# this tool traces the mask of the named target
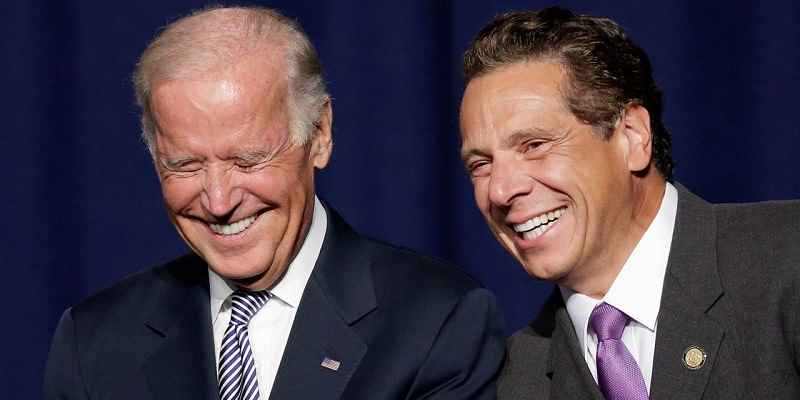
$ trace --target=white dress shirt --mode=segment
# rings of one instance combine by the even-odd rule
[[[589,318],[596,305],[602,302],[608,303],[631,317],[622,337],[623,342],[639,365],[649,393],[652,375],[654,352],[656,340],[657,320],[677,209],[677,190],[668,183],[659,209],[654,219],[628,258],[603,299],[598,300],[564,287],[559,287],[578,338],[580,347],[584,350],[584,358],[596,382],[597,380],[596,354],[598,342],[596,334],[589,327]]]
[[[327,212],[315,196],[312,221],[305,241],[294,259],[289,265],[283,278],[270,290],[271,298],[251,319],[249,325],[249,337],[257,371],[258,387],[262,398],[266,399],[271,392],[303,292],[319,255],[327,227]],[[214,341],[217,364],[219,369],[219,352],[222,340],[230,319],[231,300],[229,296],[237,288],[209,269],[211,320],[213,324]]]

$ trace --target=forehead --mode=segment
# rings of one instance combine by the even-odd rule
[[[546,130],[555,128],[572,117],[564,105],[561,89],[566,75],[561,65],[555,62],[537,62],[518,63],[506,66],[474,79],[468,85],[465,91],[461,107],[461,122],[462,138],[466,141],[477,139],[486,135],[517,129],[530,128]]]
[[[286,75],[283,71],[282,64],[276,58],[266,58],[250,56],[242,59],[234,65],[217,67],[196,75],[158,82],[154,86],[152,94],[153,108],[161,114],[167,113],[172,109],[188,103],[199,108],[204,107],[222,112],[243,106],[256,105],[264,101],[280,97],[286,89]]]
[[[209,143],[227,139],[236,142],[257,135],[263,140],[263,134],[267,133],[283,135],[288,124],[287,95],[287,80],[281,65],[266,60],[249,57],[229,68],[210,71],[197,77],[168,81],[159,84],[154,88],[152,96],[152,109],[158,129],[158,138],[174,142]]]
[[[462,114],[470,118],[476,109],[490,107],[507,106],[521,100],[546,101],[550,103],[562,103],[561,85],[565,77],[565,72],[559,63],[538,61],[536,62],[524,62],[508,65],[473,79],[466,87],[462,103]]]

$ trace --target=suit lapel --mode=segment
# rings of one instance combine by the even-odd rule
[[[143,372],[147,378],[154,399],[164,399],[187,398],[212,400],[218,398],[215,365],[214,346],[210,319],[207,268],[206,264],[194,256],[187,256],[163,271],[163,283],[155,295],[154,305],[145,324],[156,340],[152,353],[143,366]]]
[[[339,399],[368,348],[353,327],[358,320],[377,307],[368,257],[359,246],[360,239],[331,208],[327,208],[328,224],[322,249],[301,301],[270,398],[271,400],[288,399]],[[325,359],[331,360],[327,366],[322,365]]]
[[[550,399],[585,399],[604,400],[585,362],[582,349],[578,346],[578,339],[558,289],[553,292],[553,297],[557,296],[557,307],[554,312],[555,325],[550,345],[548,374],[552,377]]]
[[[716,222],[711,205],[696,197],[680,185],[676,185],[679,191],[677,216],[669,258],[659,314],[651,390],[651,399],[701,399],[705,389],[721,343],[725,334],[723,327],[709,315],[723,293],[717,273],[716,244]],[[702,367],[696,370],[689,369],[683,364],[684,353],[691,345],[702,348],[707,357]]]
[[[341,320],[316,282],[311,281],[305,292],[287,344],[270,399],[338,399],[366,351],[367,347],[350,327]],[[338,367],[328,368],[321,365],[326,358],[339,363]]]

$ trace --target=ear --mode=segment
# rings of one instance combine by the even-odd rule
[[[325,103],[319,120],[316,123],[311,139],[311,152],[310,156],[314,166],[318,169],[322,169],[326,167],[329,161],[332,151],[333,144],[332,135],[332,110],[331,101],[329,98]]]
[[[622,114],[622,118],[617,129],[621,130],[620,134],[624,144],[624,150],[627,155],[626,160],[628,169],[633,172],[639,172],[645,170],[650,164],[652,156],[652,133],[650,125],[650,118],[649,113],[645,107],[636,104],[627,106]]]

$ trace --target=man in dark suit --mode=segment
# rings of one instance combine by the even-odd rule
[[[133,276],[65,311],[54,338],[44,384],[46,399],[494,399],[495,380],[503,359],[502,321],[492,295],[453,266],[362,237],[314,196],[314,169],[325,167],[332,151],[331,106],[315,50],[297,25],[273,10],[261,8],[214,8],[185,17],[169,25],[145,50],[134,74],[137,98],[142,108],[143,134],[154,159],[168,214],[194,253]]]
[[[661,119],[661,93],[654,81],[648,57],[611,19],[575,15],[559,7],[535,12],[517,12],[500,16],[483,28],[466,52],[464,66],[467,83],[461,108],[462,156],[473,182],[476,201],[493,234],[532,276],[558,285],[537,318],[509,340],[509,354],[498,385],[500,399],[677,399],[800,398],[800,245],[800,205],[797,201],[734,205],[710,205],[671,180],[670,136]]]

